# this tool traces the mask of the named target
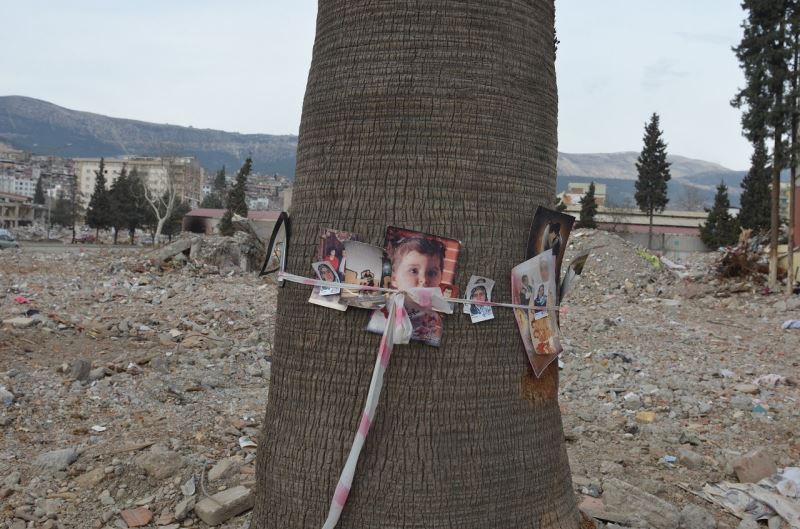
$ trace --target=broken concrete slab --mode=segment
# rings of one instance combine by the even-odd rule
[[[202,500],[195,507],[195,512],[202,521],[211,526],[219,525],[233,517],[250,510],[254,504],[254,495],[251,490],[243,486],[238,486],[220,492]]]
[[[657,529],[678,529],[680,514],[675,506],[657,497],[647,493],[628,483],[615,478],[607,478],[603,483],[604,492],[603,499],[607,509],[613,512],[622,514],[628,517],[631,521],[646,522],[647,526]]]
[[[765,449],[759,448],[735,459],[732,463],[733,469],[739,481],[743,483],[756,483],[762,479],[771,476],[777,472],[777,466],[772,458]]]

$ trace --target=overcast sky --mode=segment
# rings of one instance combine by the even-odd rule
[[[248,133],[297,133],[314,34],[316,0],[160,0],[112,1],[105,0],[27,1],[0,0],[3,28],[0,34],[0,95],[23,95],[43,99],[69,108],[134,119]],[[732,169],[747,169],[751,148],[741,136],[738,111],[728,104],[743,79],[731,47],[739,41],[743,16],[737,0],[557,0],[558,68],[560,99],[559,150],[566,152],[610,152],[641,149],[643,127],[651,112],[659,112],[670,152],[720,163]]]

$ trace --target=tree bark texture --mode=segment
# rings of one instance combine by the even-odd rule
[[[495,298],[510,300],[510,268],[524,261],[528,233],[536,206],[550,204],[555,191],[557,144],[557,96],[554,63],[554,0],[496,1],[320,0],[315,44],[300,127],[288,271],[309,276],[316,256],[319,229],[328,227],[359,233],[365,241],[382,246],[386,226],[393,225],[457,239],[462,242],[456,281],[463,289],[472,273],[495,279]],[[445,316],[443,347],[437,349],[414,343],[395,347],[378,408],[339,528],[455,528],[464,529],[577,528],[579,523],[570,476],[557,397],[558,369],[552,365],[539,381],[532,376],[511,310],[495,310],[496,319],[473,326],[465,314]],[[279,294],[271,386],[257,464],[258,491],[252,526],[259,529],[321,527],[360,419],[380,338],[364,331],[370,313],[352,308],[343,313],[308,304],[309,288],[289,283]]]

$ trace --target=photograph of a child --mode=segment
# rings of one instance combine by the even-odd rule
[[[318,278],[323,281],[339,283],[340,281],[338,275],[330,262],[326,260],[327,261],[316,262],[312,264],[312,266]],[[333,287],[319,287],[319,296],[328,296],[340,294],[341,289]]]
[[[551,317],[549,310],[536,310],[537,306],[543,309],[554,305],[556,288],[553,268],[554,258],[552,250],[549,249],[512,269],[512,303],[519,305],[528,305],[530,310],[514,309],[516,319],[529,361],[538,376],[562,349],[557,337],[559,333],[555,316]],[[529,297],[529,303],[523,303],[523,293]]]
[[[386,234],[385,247],[391,263],[390,288],[402,290],[425,287],[430,288],[438,288],[443,292],[454,292],[453,282],[460,245],[459,241],[394,227],[389,227]],[[421,308],[406,297],[406,308],[413,326],[412,339],[437,347],[441,344],[442,330],[442,317],[438,312]],[[386,321],[386,309],[374,312],[367,328],[370,332],[383,333]]]
[[[345,241],[343,252],[345,264],[343,269],[344,283],[361,285],[371,287],[381,287],[384,283],[384,262],[386,258],[382,248],[364,243],[353,241]],[[373,309],[383,307],[386,302],[386,294],[381,292],[343,288],[341,292],[341,301],[347,305],[360,308]]]
[[[561,267],[569,236],[575,220],[573,216],[539,206],[535,213],[529,237],[526,256],[530,259],[550,249],[555,258],[554,279],[558,283]]]
[[[492,290],[495,283],[493,280],[480,276],[472,276],[467,286],[466,291],[467,294],[466,299],[480,302],[491,301]],[[473,304],[465,304],[463,312],[470,315],[472,323],[476,323],[490,320],[494,318],[492,307]]]
[[[321,230],[319,237],[319,244],[317,261],[326,263],[335,274],[340,282],[343,278],[343,265],[346,261],[346,253],[343,246],[346,241],[359,241],[360,237],[356,234],[349,232],[326,228]],[[310,303],[344,312],[347,308],[347,304],[341,303],[339,293],[322,295],[320,287],[315,287],[309,299]],[[317,267],[313,268],[317,273]]]

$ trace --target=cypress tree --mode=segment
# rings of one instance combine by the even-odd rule
[[[727,188],[722,181],[717,187],[717,191],[712,209],[708,210],[708,215],[707,222],[701,226],[701,239],[705,245],[711,248],[716,248],[731,245],[737,242],[739,234],[739,223],[737,219],[731,216],[729,212],[730,204]]]
[[[112,210],[109,192],[106,188],[106,183],[104,162],[104,158],[100,159],[99,171],[95,171],[96,175],[96,180],[94,189],[87,208],[86,219],[88,225],[96,230],[96,236],[99,236],[99,229],[106,229],[112,225]]]
[[[666,143],[664,142],[660,128],[660,119],[657,113],[653,113],[649,122],[645,126],[643,141],[644,145],[636,163],[638,178],[635,185],[635,199],[640,210],[647,214],[649,218],[648,248],[652,247],[653,214],[662,212],[668,203],[667,184],[671,177],[669,168],[671,164],[667,160]]]
[[[45,205],[45,196],[43,186],[42,178],[40,175],[35,186],[35,191],[33,200],[34,204]]]
[[[212,186],[211,192],[202,199],[200,207],[204,208],[219,209],[225,208],[225,196],[227,188],[226,171],[224,164],[221,169],[216,174]]]
[[[224,165],[223,165],[220,170],[216,173],[213,185],[212,191],[220,193],[225,193],[227,186],[226,173],[226,169]]]
[[[587,191],[581,199],[580,202],[581,208],[578,222],[576,223],[576,227],[581,228],[598,228],[595,219],[598,207],[595,197],[595,183],[592,181]]]
[[[779,214],[779,199],[780,173],[786,164],[785,132],[791,129],[791,115],[797,99],[792,92],[790,82],[796,30],[795,2],[755,0],[743,0],[741,5],[748,15],[742,25],[743,35],[739,45],[734,50],[742,68],[745,78],[745,85],[735,96],[731,103],[734,107],[743,109],[741,121],[744,135],[754,144],[763,138],[773,140],[770,208],[770,260],[769,283],[772,288],[777,287],[777,248],[780,223]]]
[[[111,206],[111,219],[110,223],[114,230],[114,244],[117,244],[119,230],[127,226],[129,217],[132,213],[133,205],[133,198],[131,195],[130,183],[126,168],[123,166],[119,176],[112,185],[109,194],[109,198]]]
[[[218,192],[212,191],[204,197],[200,204],[200,208],[221,209],[225,207],[223,200]]]
[[[246,201],[246,188],[247,180],[252,168],[252,160],[249,155],[243,165],[237,173],[235,182],[228,195],[226,207],[228,207],[220,222],[219,229],[221,234],[228,236],[233,235],[234,231],[232,223],[233,213],[237,214],[243,217],[247,217],[248,213],[248,209]]]
[[[742,181],[741,209],[739,216],[739,221],[742,227],[751,229],[757,232],[766,233],[770,227],[770,186],[771,170],[769,166],[769,158],[764,140],[763,137],[755,142],[753,154],[751,158],[751,168]]]
[[[65,196],[64,191],[60,191],[55,201],[51,212],[50,221],[51,226],[56,225],[64,227],[68,227],[72,225],[72,210],[70,202]]]

